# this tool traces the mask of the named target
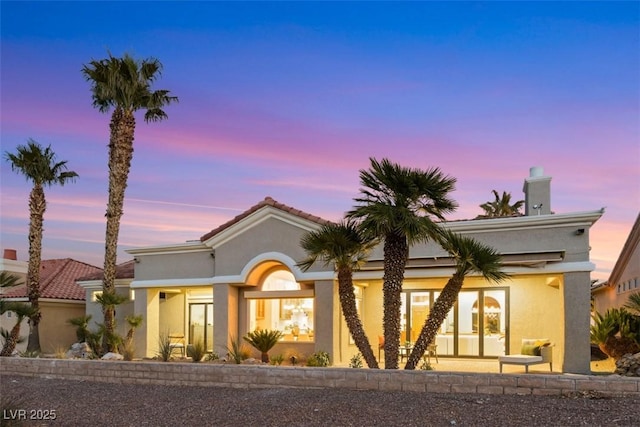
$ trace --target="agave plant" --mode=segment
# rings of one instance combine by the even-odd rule
[[[281,331],[275,330],[257,330],[248,333],[243,339],[256,349],[261,352],[261,361],[264,363],[269,363],[269,357],[268,352],[276,345],[278,341],[283,335]]]
[[[227,347],[228,354],[228,358],[232,361],[237,364],[241,364],[243,360],[245,360],[250,357],[250,352],[248,348],[240,340],[236,340],[231,334],[230,336],[230,346]]]
[[[194,363],[199,363],[204,357],[206,353],[206,348],[203,339],[196,339],[192,344],[187,346],[187,356],[191,357]]]

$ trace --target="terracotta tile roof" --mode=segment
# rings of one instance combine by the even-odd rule
[[[60,299],[85,301],[85,290],[75,282],[80,277],[102,271],[100,268],[68,258],[62,259],[42,260],[40,268],[40,297],[48,299]],[[28,297],[26,284],[23,284],[3,293],[3,297],[10,298]]]
[[[116,266],[116,279],[134,279],[134,267],[135,263],[134,260],[131,260],[120,264]],[[100,270],[91,274],[77,278],[76,280],[81,281],[87,281],[102,280],[104,277],[103,271],[101,268]]]
[[[323,225],[329,222],[329,221],[322,218],[302,211],[278,202],[272,198],[267,196],[265,199],[229,221],[214,229],[200,238],[201,241],[206,241],[222,231],[239,222],[253,213],[267,206],[270,206],[310,221]]]

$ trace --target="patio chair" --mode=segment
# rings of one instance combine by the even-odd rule
[[[180,351],[181,356],[185,358],[185,342],[184,335],[182,334],[169,334],[171,352],[172,354],[174,350],[176,350]]]

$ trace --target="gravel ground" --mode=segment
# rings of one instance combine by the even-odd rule
[[[567,397],[412,393],[408,392],[358,391],[339,389],[243,389],[142,385],[125,385],[1,375],[0,379],[2,404],[1,425],[39,426],[44,425],[85,426],[251,426],[452,426],[570,426],[577,425],[600,426],[621,425],[640,426],[640,397],[610,398],[588,393]],[[12,409],[26,409],[26,416],[42,417],[55,411],[55,421],[25,421],[18,425],[9,420],[17,414],[8,410],[6,401],[16,403]]]

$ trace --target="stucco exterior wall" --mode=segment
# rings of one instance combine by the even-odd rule
[[[297,262],[303,259],[306,255],[300,246],[300,240],[306,231],[276,218],[268,218],[257,226],[245,230],[233,239],[215,248],[216,266],[216,276],[238,275],[250,261],[260,254],[272,252],[278,252],[287,255]]]
[[[214,260],[211,255],[211,251],[208,249],[199,251],[191,251],[184,253],[171,253],[159,254],[137,255],[139,262],[135,264],[135,280],[179,279],[212,277],[214,274]]]
[[[49,354],[55,353],[57,349],[67,349],[78,340],[75,332],[76,328],[68,323],[69,319],[79,317],[85,315],[85,310],[84,301],[72,302],[52,302],[40,301],[42,316],[39,329],[40,335],[40,341],[42,352]],[[28,334],[28,327],[24,332]]]

